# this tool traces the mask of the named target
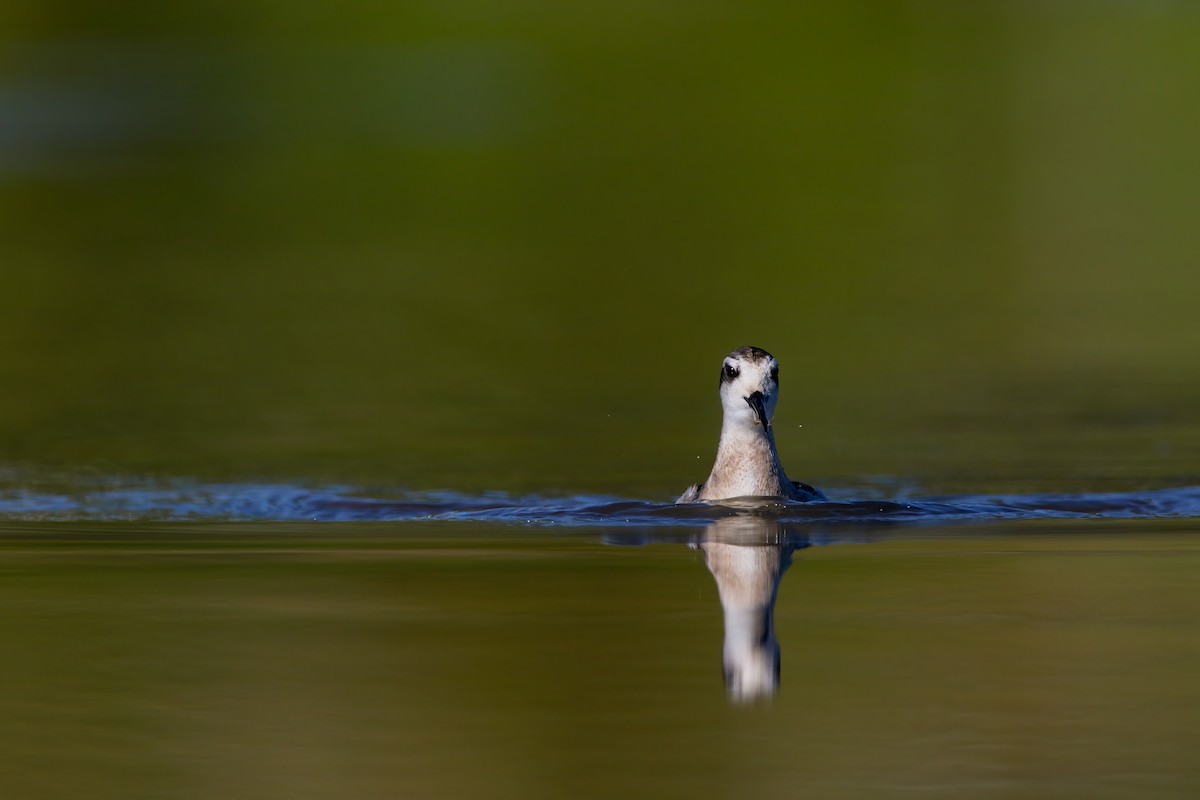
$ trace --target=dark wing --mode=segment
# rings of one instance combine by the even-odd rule
[[[795,498],[806,502],[811,501],[823,501],[827,500],[823,493],[811,486],[802,482],[792,481],[793,485],[800,497]]]

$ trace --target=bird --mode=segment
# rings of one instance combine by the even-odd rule
[[[780,462],[771,424],[779,392],[779,363],[769,352],[758,347],[744,346],[734,350],[725,357],[721,368],[719,390],[723,408],[723,422],[714,465],[707,480],[689,487],[677,500],[677,504],[717,501],[743,497],[778,498],[797,501],[822,501],[826,499],[822,493],[808,484],[792,481],[787,476]]]

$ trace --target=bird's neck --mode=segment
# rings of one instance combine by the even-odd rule
[[[790,484],[779,461],[772,432],[757,426],[748,426],[741,422],[725,420],[714,465],[707,485],[721,497],[760,496],[790,496]]]

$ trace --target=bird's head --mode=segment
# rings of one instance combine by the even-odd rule
[[[778,362],[771,354],[757,347],[744,346],[734,350],[723,361],[720,380],[720,394],[727,424],[751,427],[760,426],[764,432],[769,432],[778,396]]]

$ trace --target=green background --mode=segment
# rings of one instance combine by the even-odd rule
[[[1131,488],[1197,482],[1200,339],[1197,198],[1200,175],[1200,12],[1185,4],[881,2],[875,3],[428,3],[305,5],[259,1],[236,4],[6,4],[0,15],[0,281],[0,453],[12,484],[118,476],[350,483],[378,488],[613,493],[664,500],[707,473],[717,434],[716,374],[723,354],[744,343],[770,349],[784,365],[777,437],[790,474],[828,488],[864,491],[881,477],[928,491]]]

